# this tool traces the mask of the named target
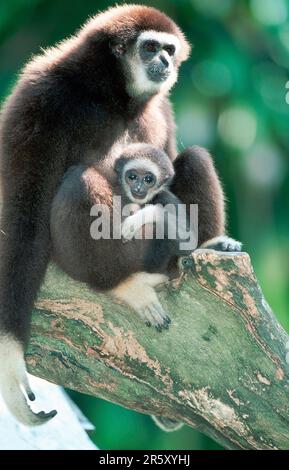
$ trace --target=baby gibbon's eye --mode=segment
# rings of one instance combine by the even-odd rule
[[[126,176],[128,180],[133,181],[135,181],[138,177],[138,175],[134,172],[128,172]]]
[[[144,176],[143,180],[146,185],[151,186],[155,183],[155,178],[153,174],[151,173],[149,173]]]

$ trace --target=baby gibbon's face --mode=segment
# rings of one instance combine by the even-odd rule
[[[157,183],[157,179],[155,175],[150,171],[145,168],[131,168],[126,171],[124,175],[124,179],[126,184],[126,191],[129,198],[142,204],[151,200],[155,192],[155,188]]]
[[[148,203],[164,190],[169,187],[174,175],[174,171],[172,163],[167,155],[162,151],[148,144],[135,143],[129,145],[115,161],[114,169],[118,175],[118,180],[121,188],[121,192],[132,202],[141,205]]]

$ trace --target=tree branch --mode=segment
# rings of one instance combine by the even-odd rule
[[[288,336],[277,322],[258,285],[247,254],[222,254],[211,251],[198,250],[191,257],[182,259],[183,271],[180,279],[161,290],[160,299],[173,319],[170,330],[160,333],[145,326],[136,314],[102,294],[95,294],[86,287],[67,278],[54,267],[50,268],[33,316],[31,343],[27,355],[28,366],[31,373],[66,387],[109,400],[143,413],[161,415],[182,421],[200,430],[228,448],[257,449],[289,449],[289,443],[289,366],[286,362]]]

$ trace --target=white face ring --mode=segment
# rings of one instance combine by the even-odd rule
[[[126,64],[129,69],[129,76],[127,88],[128,93],[132,96],[135,97],[143,95],[152,95],[160,92],[166,94],[172,87],[177,79],[177,71],[175,67],[171,68],[170,74],[167,79],[163,82],[156,83],[149,79],[142,61],[138,52],[140,43],[145,40],[154,40],[160,43],[173,44],[176,50],[175,57],[177,57],[180,52],[181,47],[179,39],[175,35],[167,33],[154,31],[145,31],[139,35],[134,51],[127,59]]]

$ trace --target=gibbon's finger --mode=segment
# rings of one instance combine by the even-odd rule
[[[35,401],[36,398],[35,395],[30,386],[28,377],[26,373],[24,373],[23,381],[22,382],[22,386],[24,390],[27,395],[28,399],[31,401]]]

